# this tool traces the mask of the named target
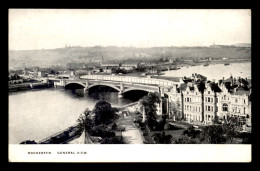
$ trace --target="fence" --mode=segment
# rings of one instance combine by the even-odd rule
[[[167,86],[173,86],[177,84],[180,84],[180,81],[178,82],[167,80],[162,79],[148,78],[135,77],[127,76],[121,76],[103,75],[86,75],[79,77],[82,79],[92,79],[96,80],[113,81],[126,82],[131,83],[148,84],[152,85]]]

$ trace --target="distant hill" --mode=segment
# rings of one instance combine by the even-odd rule
[[[234,44],[234,46],[239,47],[251,47],[251,43],[236,43],[238,44]]]
[[[114,46],[106,47],[97,46],[93,47],[74,47],[54,49],[38,50],[9,50],[9,67],[15,68],[20,67],[28,67],[35,66],[46,67],[54,65],[65,65],[70,62],[83,63],[97,62],[101,62],[102,55],[105,61],[112,60],[140,60],[144,61],[149,59],[168,58],[199,58],[203,57],[220,58],[226,57],[231,58],[247,58],[251,57],[251,49],[238,47],[219,48],[207,47],[159,47],[145,48],[123,47],[118,47]]]

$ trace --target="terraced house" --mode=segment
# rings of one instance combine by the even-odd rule
[[[232,77],[227,80],[221,80],[217,83],[208,81],[204,85],[194,81],[188,83],[184,83],[177,88],[177,91],[173,91],[172,94],[177,93],[170,98],[170,102],[176,103],[182,105],[179,109],[182,114],[183,118],[188,122],[196,124],[212,124],[215,118],[221,121],[225,120],[228,117],[251,118],[251,103],[250,99],[251,93],[251,89],[250,85],[246,84],[245,85],[241,78],[240,81],[235,81]]]

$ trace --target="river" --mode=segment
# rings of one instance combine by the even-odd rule
[[[164,76],[171,77],[171,76],[178,77],[184,77],[182,76],[190,77],[193,73],[197,73],[207,77],[208,81],[209,80],[215,79],[216,81],[224,78],[225,76],[225,79],[230,77],[231,73],[233,77],[241,77],[245,78],[246,76],[249,80],[251,77],[251,62],[246,62],[244,63],[230,63],[230,65],[218,64],[211,64],[208,66],[199,65],[197,66],[190,66],[188,67],[184,66],[180,68],[182,69],[176,70],[166,71]]]
[[[58,132],[66,128],[75,124],[78,117],[86,108],[92,109],[98,100],[105,100],[109,102],[114,106],[122,106],[132,102],[132,100],[124,98],[122,99],[118,99],[118,92],[103,92],[96,94],[86,94],[82,97],[72,93],[71,89],[69,90],[50,88],[51,89],[33,90],[17,92],[9,92],[9,144],[17,144],[25,140],[34,140],[36,141],[41,140]]]

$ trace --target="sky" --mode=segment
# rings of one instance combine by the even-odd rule
[[[188,9],[184,10],[178,9],[102,9],[9,9],[9,50],[23,50],[46,49],[62,48],[66,45],[87,47],[100,46],[121,46],[143,47],[166,46],[209,46],[213,44],[223,44],[227,45],[239,43],[251,43],[251,10],[247,9],[240,10],[236,9],[215,10],[211,9],[204,10]]]

